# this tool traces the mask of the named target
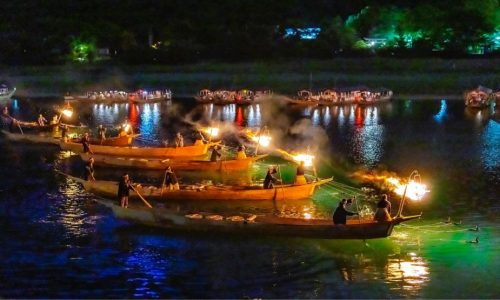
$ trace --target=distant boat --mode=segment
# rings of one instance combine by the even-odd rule
[[[487,88],[482,86],[478,86],[476,89],[467,91],[464,94],[464,98],[465,104],[467,107],[478,108],[483,108],[488,107],[493,100],[495,96],[492,89]]]
[[[15,87],[11,88],[5,83],[1,83],[0,86],[0,100],[6,100],[11,98],[14,94],[16,90],[16,88]]]

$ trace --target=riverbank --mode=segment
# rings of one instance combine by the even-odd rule
[[[366,86],[372,88],[384,87],[393,90],[396,98],[427,99],[461,99],[463,91],[481,85],[496,89],[500,89],[500,76],[495,68],[500,63],[500,59],[465,59],[459,60],[366,58],[364,59],[338,59],[323,61],[303,61],[264,63],[240,63],[234,64],[212,63],[202,63],[193,65],[173,66],[129,66],[107,65],[85,66],[81,65],[5,67],[0,75],[0,80],[6,80],[17,87],[16,95],[23,97],[46,96],[55,97],[62,96],[67,92],[78,93],[90,90],[131,90],[139,88],[170,88],[176,97],[191,97],[203,88],[214,89],[270,89],[279,94],[293,95],[300,89],[322,90],[327,88],[357,86]]]

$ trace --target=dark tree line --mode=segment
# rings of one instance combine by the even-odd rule
[[[385,46],[378,50],[379,56],[387,52],[393,55],[416,54],[429,55],[437,50],[448,55],[459,55],[467,53],[473,47],[488,46],[488,35],[500,31],[500,12],[498,0],[444,0],[440,1],[428,0],[414,1],[404,0],[382,1],[358,0],[343,1],[323,0],[77,0],[70,1],[49,0],[4,1],[0,21],[0,63],[17,64],[48,64],[59,63],[69,60],[79,44],[91,45],[93,47],[80,49],[88,52],[85,61],[93,61],[99,56],[98,49],[108,49],[111,61],[130,63],[176,63],[215,60],[231,61],[300,58],[329,58],[336,55],[369,55],[375,52],[364,44],[364,37],[389,37]],[[285,37],[285,28],[301,28],[318,27],[322,30],[315,40],[300,39],[300,35]]]

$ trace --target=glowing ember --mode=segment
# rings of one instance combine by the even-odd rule
[[[406,185],[402,183],[399,179],[392,177],[386,179],[387,183],[394,187],[394,192],[401,196],[405,193],[405,186],[406,188],[406,197],[412,200],[418,201],[422,199],[426,193],[430,192],[429,191],[426,185],[422,183],[417,182],[413,180],[409,181]]]
[[[304,161],[304,166],[308,167],[309,166],[313,166],[313,161],[315,157],[315,156],[307,154],[300,154],[296,155],[292,155],[293,159],[298,162]]]
[[[308,220],[312,218],[312,215],[311,214],[306,212],[306,213],[303,214],[304,218],[304,219],[308,219]]]

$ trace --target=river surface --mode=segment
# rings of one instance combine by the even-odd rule
[[[96,196],[87,193],[76,183],[52,172],[56,168],[80,175],[83,162],[54,147],[13,143],[0,137],[0,216],[2,232],[0,236],[0,297],[7,298],[500,298],[500,264],[500,112],[493,109],[477,110],[465,109],[461,100],[422,101],[402,100],[371,107],[344,106],[338,107],[290,107],[274,102],[248,106],[199,105],[188,99],[175,99],[170,103],[137,105],[72,103],[75,112],[72,119],[62,120],[72,124],[85,124],[94,132],[98,123],[106,126],[110,134],[116,131],[116,126],[128,120],[141,135],[136,145],[153,145],[172,140],[177,131],[184,133],[186,145],[192,141],[192,124],[219,126],[226,134],[223,142],[234,147],[238,139],[229,135],[238,128],[267,126],[274,145],[289,150],[308,151],[316,156],[315,163],[319,177],[335,176],[336,181],[353,187],[334,184],[323,187],[311,199],[277,204],[244,202],[183,203],[182,208],[186,211],[273,213],[296,217],[308,214],[316,218],[329,218],[340,198],[352,196],[363,184],[351,176],[355,173],[386,174],[407,177],[416,168],[431,190],[421,202],[408,202],[405,214],[424,212],[422,219],[399,225],[389,238],[364,241],[323,240],[260,236],[194,235],[138,226],[115,218],[110,210],[94,201]],[[204,180],[234,184],[262,181],[268,164],[281,164],[283,181],[291,182],[295,166],[278,158],[270,157],[252,168],[248,173],[216,176],[202,173],[181,173],[181,181],[189,183]],[[40,112],[49,118],[64,105],[60,99],[34,98],[3,101],[13,116],[23,120],[35,120]],[[128,170],[134,180],[160,183],[163,173]],[[125,170],[96,169],[96,178],[117,179]],[[366,200],[359,205],[366,208],[373,204]],[[393,195],[391,199],[395,208],[399,200]],[[480,243],[470,243],[477,237]],[[471,231],[477,225],[480,231]]]

